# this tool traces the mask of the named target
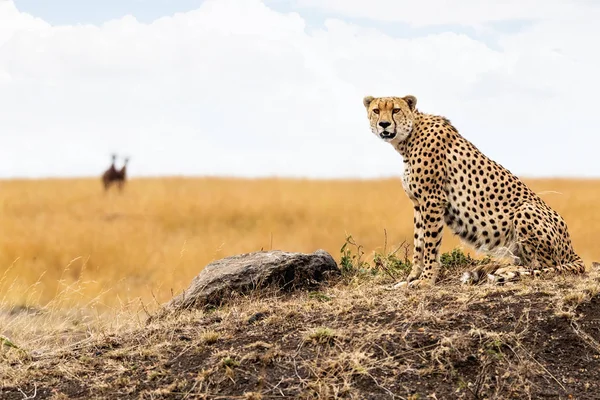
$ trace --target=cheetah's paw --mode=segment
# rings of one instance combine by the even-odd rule
[[[433,281],[429,279],[417,279],[408,283],[409,288],[419,288],[430,287],[434,285]]]
[[[395,284],[388,288],[387,290],[396,290],[406,288],[418,288],[427,287],[432,285],[432,282],[428,280],[420,279],[414,279],[416,280],[408,281],[402,281]]]

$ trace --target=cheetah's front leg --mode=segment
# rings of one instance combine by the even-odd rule
[[[412,287],[433,285],[436,281],[439,274],[440,265],[439,260],[439,251],[441,244],[444,223],[443,218],[444,209],[442,201],[436,199],[422,202],[420,208],[421,229],[417,234],[417,223],[415,223],[415,252],[413,259],[415,263],[407,281],[401,282],[393,286],[394,289],[406,286]],[[419,236],[423,238],[418,241]],[[421,251],[417,251],[419,246]],[[420,265],[423,265],[422,271]],[[416,278],[410,278],[416,275]]]
[[[421,207],[423,223],[423,243],[424,247],[423,260],[423,271],[419,279],[409,283],[409,286],[415,286],[432,285],[436,282],[440,269],[439,254],[442,238],[444,223],[443,219],[444,209],[444,202],[436,198],[421,202],[426,205]]]
[[[423,221],[420,206],[416,201],[413,201],[414,207],[414,244],[412,266],[411,271],[407,279],[407,283],[413,281],[419,278],[423,270],[423,255],[424,245],[423,241],[424,237]]]
[[[399,282],[391,287],[391,289],[397,289],[406,286],[411,282],[416,280],[421,276],[423,269],[423,255],[424,245],[423,241],[424,237],[423,220],[420,206],[416,199],[411,198],[414,208],[414,219],[413,223],[414,237],[414,244],[411,270],[409,275],[406,280]]]

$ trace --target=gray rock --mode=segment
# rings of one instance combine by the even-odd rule
[[[166,305],[166,309],[172,311],[194,308],[200,308],[210,305],[218,306],[223,304],[234,294],[246,294],[256,290],[268,287],[275,287],[287,291],[311,287],[333,276],[341,274],[337,264],[331,255],[322,249],[311,254],[276,251],[263,251],[232,256],[208,264],[193,280],[190,286],[182,293],[174,298]]]

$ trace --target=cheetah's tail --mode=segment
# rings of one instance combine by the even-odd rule
[[[583,260],[577,257],[574,261],[556,266],[536,269],[519,266],[504,266],[497,264],[488,265],[480,267],[472,271],[465,272],[461,278],[461,282],[465,284],[478,284],[483,283],[486,279],[488,283],[496,284],[502,284],[508,282],[518,281],[523,276],[531,276],[535,277],[552,274],[569,274],[576,275],[585,273],[585,266]],[[593,262],[591,268],[600,268],[600,263]]]

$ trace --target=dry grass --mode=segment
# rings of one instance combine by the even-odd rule
[[[389,246],[395,245],[412,236],[412,208],[398,180],[346,181],[199,179],[138,179],[131,181],[124,194],[103,194],[98,179],[0,181],[0,306],[45,306],[67,310],[74,306],[94,309],[98,312],[121,309],[141,302],[151,308],[187,286],[204,265],[217,258],[263,248],[311,252],[322,247],[337,258],[347,232],[364,247],[367,257],[383,247],[385,229]],[[570,228],[576,248],[587,262],[600,259],[600,248],[597,244],[596,227],[600,225],[600,210],[597,206],[600,180],[529,180],[528,184],[564,216]],[[459,245],[459,240],[447,234],[442,251],[447,251]]]

